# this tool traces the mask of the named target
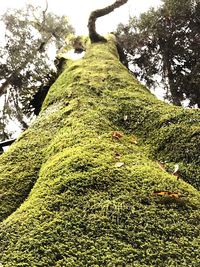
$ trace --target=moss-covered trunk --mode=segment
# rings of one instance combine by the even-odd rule
[[[119,61],[114,41],[111,37],[108,43],[94,44],[89,47],[84,58],[67,64],[63,72],[51,88],[43,106],[42,111],[34,123],[0,158],[0,196],[1,200],[0,261],[4,267],[57,266],[76,267],[85,266],[132,266],[136,267],[163,266],[169,267],[182,266],[198,267],[200,262],[199,223],[199,199],[200,127],[200,114],[198,110],[186,110],[166,104],[158,100],[143,86],[136,81]],[[169,173],[175,163],[179,165],[179,178]],[[166,171],[160,168],[158,161],[166,161]],[[173,194],[160,196],[158,192],[169,192]]]

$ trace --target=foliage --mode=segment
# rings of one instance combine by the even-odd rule
[[[134,73],[150,87],[156,87],[160,86],[157,81],[160,75],[163,83],[167,98],[177,105],[181,105],[181,102],[186,99],[189,100],[189,106],[197,105],[200,108],[200,63],[199,65],[200,57],[199,45],[200,31],[200,4],[199,0],[163,0],[162,6],[156,10],[152,9],[140,16],[140,18],[131,18],[127,25],[120,24],[117,31],[118,38],[126,51],[130,66],[134,69]]]
[[[41,112],[34,122],[2,156],[0,161],[1,217],[0,237],[1,241],[0,258],[4,267],[19,266],[57,266],[118,266],[159,267],[190,266],[197,267],[199,263],[199,204],[200,197],[198,189],[200,177],[196,181],[189,170],[199,166],[199,122],[200,114],[198,110],[187,110],[169,105],[158,100],[128,72],[126,68],[120,63],[113,38],[109,37],[109,42],[89,45],[83,59],[73,62],[67,61],[62,74],[51,87],[43,105]],[[178,178],[159,168],[154,158],[166,160],[170,164],[179,163],[180,169],[187,170],[187,181]],[[179,192],[181,199],[155,196],[156,191]],[[184,149],[189,150],[188,154],[183,154]],[[120,161],[124,163],[120,166],[115,164]]]
[[[4,96],[3,109],[4,116],[1,120],[1,124],[7,124],[9,119],[16,120],[20,122],[22,128],[26,128],[28,126],[24,115],[32,115],[29,105],[30,100],[36,91],[51,80],[55,80],[56,70],[54,63],[55,56],[51,54],[53,50],[55,55],[57,51],[63,45],[66,36],[73,32],[73,28],[69,24],[68,20],[65,16],[60,17],[52,13],[47,12],[47,8],[43,11],[38,7],[34,7],[30,5],[24,9],[14,10],[9,10],[2,16],[1,20],[5,26],[5,39],[0,48],[0,79],[1,83],[0,90],[0,97]],[[22,107],[27,107],[26,109],[22,110]],[[2,131],[6,131],[3,126]]]

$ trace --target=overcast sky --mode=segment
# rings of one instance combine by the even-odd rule
[[[114,0],[48,0],[49,6],[48,10],[60,15],[67,15],[71,23],[75,28],[78,35],[87,34],[87,22],[90,12],[98,8],[101,8],[113,3],[114,3]],[[113,31],[118,23],[123,22],[127,22],[129,15],[137,15],[142,12],[145,11],[151,7],[158,7],[162,0],[129,0],[128,3],[118,9],[109,15],[99,19],[97,25],[97,29],[99,33],[103,34]],[[0,0],[0,12],[1,14],[6,12],[7,8],[19,8],[23,7],[26,3],[30,3],[35,5],[39,5],[45,8],[46,2],[45,0]]]

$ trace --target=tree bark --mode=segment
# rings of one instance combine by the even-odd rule
[[[99,42],[106,42],[106,40],[103,36],[99,35],[96,31],[96,22],[97,18],[104,16],[110,13],[115,9],[118,8],[128,2],[128,0],[117,0],[116,2],[111,5],[104,8],[93,11],[90,15],[88,23],[89,35],[90,39],[92,43]]]

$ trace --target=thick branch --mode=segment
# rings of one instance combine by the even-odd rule
[[[90,15],[88,23],[89,35],[90,39],[92,43],[97,42],[106,42],[106,40],[103,36],[99,35],[96,31],[96,22],[97,18],[101,17],[110,13],[115,9],[123,5],[129,1],[127,0],[116,0],[113,4],[102,9],[100,9],[93,11]]]

